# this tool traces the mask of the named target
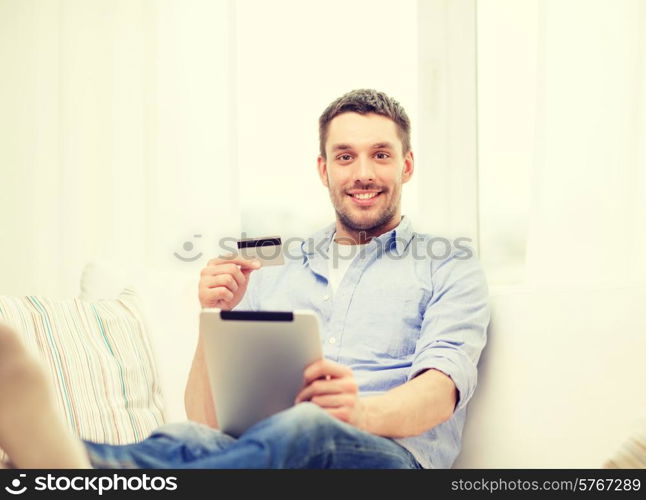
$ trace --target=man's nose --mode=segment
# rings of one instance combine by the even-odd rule
[[[355,164],[354,179],[355,181],[366,182],[373,182],[375,178],[375,174],[374,167],[370,158],[360,156]]]

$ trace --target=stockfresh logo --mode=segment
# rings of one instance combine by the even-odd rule
[[[10,486],[6,486],[5,489],[7,492],[13,495],[21,495],[27,491],[27,487],[22,484],[21,479],[25,478],[27,474],[20,474],[18,478],[14,478],[11,482]]]

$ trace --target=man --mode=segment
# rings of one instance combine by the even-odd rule
[[[259,263],[240,258],[213,259],[202,272],[198,294],[203,307],[267,310],[312,309],[321,318],[324,359],[309,366],[304,372],[304,385],[293,407],[263,420],[235,439],[218,431],[216,415],[207,376],[203,347],[199,341],[186,389],[186,408],[190,423],[165,425],[141,443],[119,446],[77,442],[61,431],[52,448],[65,453],[56,466],[236,468],[240,467],[339,468],[411,468],[450,467],[459,452],[466,405],[475,390],[477,361],[485,343],[489,314],[486,283],[479,265],[470,252],[452,250],[434,257],[432,237],[413,231],[410,219],[401,215],[401,186],[412,177],[415,162],[410,145],[410,122],[403,108],[394,99],[374,90],[355,90],[332,102],[320,117],[320,153],[317,170],[336,210],[336,222],[302,245],[302,254],[281,267],[259,269]],[[0,421],[0,443],[18,467],[44,466],[21,454],[16,437],[8,438],[8,425]],[[331,261],[328,256],[349,249],[362,249],[357,257]],[[6,332],[4,342],[15,352],[20,350],[14,337]]]

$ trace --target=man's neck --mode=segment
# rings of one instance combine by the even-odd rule
[[[380,226],[367,230],[356,230],[349,228],[338,219],[336,222],[336,233],[333,239],[340,244],[364,244],[369,242],[374,238],[379,236],[393,229],[399,225],[403,217],[399,213],[388,222]]]

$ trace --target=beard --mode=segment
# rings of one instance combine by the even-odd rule
[[[368,218],[363,214],[347,207],[345,198],[348,196],[345,190],[330,191],[330,196],[338,219],[343,226],[348,230],[352,232],[364,232],[371,235],[381,234],[381,229],[389,225],[397,213],[401,197],[401,186],[395,186],[392,192],[393,197],[389,200],[386,198],[391,191],[386,190],[382,190],[379,196],[384,197],[387,201],[386,205],[380,208],[371,208],[375,213]],[[356,189],[378,189],[373,186],[362,187],[355,186]]]

